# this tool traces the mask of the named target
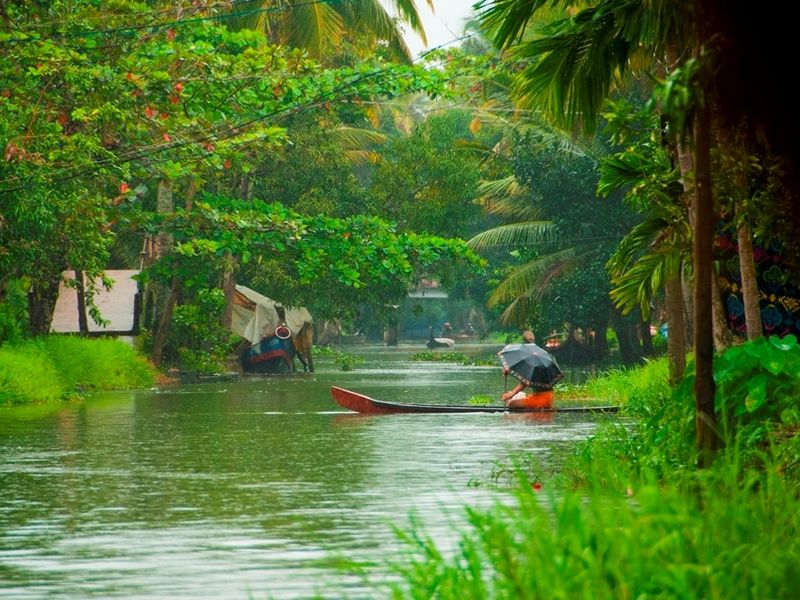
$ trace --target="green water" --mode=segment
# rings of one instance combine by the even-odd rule
[[[545,460],[557,449],[567,447],[590,433],[596,424],[590,415],[557,415],[547,423],[513,414],[359,416],[342,410],[330,400],[330,385],[339,385],[386,400],[464,404],[473,395],[502,392],[503,382],[498,368],[409,362],[409,354],[425,348],[359,348],[366,360],[356,371],[342,372],[320,359],[315,373],[179,386],[167,389],[96,394],[68,405],[0,408],[0,598],[306,598],[373,598],[360,578],[336,568],[337,556],[379,562],[399,551],[391,524],[406,524],[411,513],[446,547],[462,518],[462,505],[484,505],[504,498],[501,493],[473,483],[490,479],[494,463],[527,451]],[[370,568],[379,576],[380,564]]]

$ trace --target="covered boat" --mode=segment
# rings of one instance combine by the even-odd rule
[[[288,308],[261,294],[245,286],[237,285],[234,297],[231,324],[231,330],[249,343],[240,356],[243,370],[251,372],[287,372],[294,369],[294,358],[296,353],[305,366],[310,357],[310,352],[313,323],[312,316],[305,307]]]

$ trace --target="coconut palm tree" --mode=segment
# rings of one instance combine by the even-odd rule
[[[601,105],[620,76],[635,69],[640,59],[649,63],[673,57],[686,69],[690,57],[680,57],[677,48],[692,48],[693,70],[691,76],[694,105],[683,105],[686,126],[693,126],[695,199],[693,205],[694,246],[693,259],[694,291],[694,333],[696,369],[695,387],[697,436],[700,466],[707,465],[719,443],[714,406],[712,306],[712,250],[714,219],[710,164],[711,122],[710,98],[699,93],[711,77],[705,66],[704,45],[711,32],[703,31],[703,23],[694,10],[694,2],[667,0],[604,0],[556,23],[535,37],[524,39],[533,15],[546,4],[554,4],[543,0],[483,0],[479,6],[482,20],[498,45],[508,47],[521,40],[516,50],[519,55],[531,60],[531,65],[521,74],[517,90],[521,97],[530,101],[535,98],[541,100],[571,123],[580,123],[589,131],[596,125]]]
[[[662,147],[630,147],[618,154],[601,158],[601,178],[598,188],[598,195],[606,195],[617,189],[627,187],[626,201],[638,211],[646,214],[645,220],[635,226],[622,240],[607,264],[613,287],[611,297],[617,307],[626,313],[638,306],[645,318],[649,314],[651,302],[663,287],[665,295],[669,331],[668,348],[671,381],[676,382],[684,375],[686,352],[686,336],[681,278],[691,261],[691,231],[681,198],[682,191],[677,170],[671,164]]]
[[[393,0],[391,5],[400,19],[395,19],[379,0],[233,0],[229,12],[229,23],[234,27],[256,28],[265,32],[273,43],[305,49],[311,55],[318,58],[341,45],[345,39],[373,47],[378,42],[384,43],[393,57],[407,61],[413,59],[404,40],[401,22],[405,23],[425,41],[425,32],[414,0]],[[432,0],[428,0],[428,4],[433,7]]]

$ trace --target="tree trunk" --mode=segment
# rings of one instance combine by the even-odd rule
[[[174,211],[174,201],[172,184],[171,180],[163,179],[159,181],[157,193],[157,201],[156,212],[159,214],[172,214]],[[169,233],[161,231],[156,236],[154,252],[156,261],[170,253],[172,242],[172,237]]]
[[[167,335],[174,305],[177,299],[177,280],[174,276],[169,290],[162,284],[155,284],[154,291],[155,316],[158,324],[155,332],[151,357],[154,364],[160,366]],[[174,203],[172,183],[169,179],[161,179],[158,185],[156,213],[161,214],[170,214],[174,212]],[[172,242],[172,237],[168,232],[160,231],[156,236],[153,252],[153,262],[160,260],[171,252]]]
[[[47,335],[50,331],[53,315],[59,292],[59,286],[61,279],[61,268],[33,282],[28,298],[28,307],[29,327],[32,335]]]
[[[683,291],[680,272],[667,279],[665,283],[665,293],[668,329],[667,341],[669,365],[670,381],[673,384],[680,380],[684,375],[686,363],[686,326],[684,318]]]
[[[761,320],[758,289],[751,233],[745,203],[750,196],[748,176],[749,161],[744,123],[732,128],[718,128],[717,141],[723,148],[726,157],[730,157],[729,170],[736,184],[736,192],[734,199],[735,220],[737,224],[737,242],[745,320],[748,339],[753,340],[763,335],[763,325]]]
[[[682,301],[685,326],[686,344],[687,347],[693,347],[694,341],[694,314],[693,291],[693,280],[684,270],[681,274],[681,285],[683,297]]]
[[[391,321],[386,327],[384,333],[385,346],[397,346],[398,344],[399,323],[395,321]]]
[[[224,258],[224,267],[223,272],[222,287],[225,298],[225,306],[222,318],[222,324],[226,329],[230,330],[232,321],[232,316],[234,300],[236,289],[236,275],[237,261],[229,251]]]
[[[74,274],[76,285],[79,332],[83,335],[88,334],[88,322],[86,312],[85,295],[83,271],[79,270],[74,270]]]
[[[168,296],[162,308],[158,326],[153,340],[152,361],[156,366],[160,366],[174,308],[177,301],[178,291],[179,286],[177,277],[173,276]]]
[[[609,350],[607,332],[609,322],[610,308],[609,311],[594,324],[595,328],[595,333],[593,343],[593,349],[596,360],[600,360],[608,356]],[[542,344],[543,346],[546,340],[542,340]]]
[[[753,340],[763,335],[763,324],[761,318],[759,302],[759,294],[752,241],[749,225],[743,218],[737,230],[737,238],[740,269],[747,335],[749,340]],[[737,205],[737,214],[740,209]]]
[[[716,429],[716,417],[714,404],[715,386],[713,375],[714,337],[713,332],[712,295],[713,261],[714,210],[711,183],[710,147],[711,137],[711,117],[710,108],[707,104],[699,109],[695,123],[695,172],[696,194],[694,205],[694,224],[695,228],[693,261],[694,281],[694,341],[696,372],[694,387],[696,407],[696,431],[699,468],[709,467],[720,442]]]
[[[677,142],[678,159],[684,192],[688,200],[688,210],[690,226],[697,236],[697,214],[695,209],[697,202],[697,173],[691,173],[695,166],[695,160],[684,144]],[[730,347],[731,337],[726,322],[724,308],[715,275],[712,274],[711,284],[712,288],[712,322],[714,346],[719,353]],[[713,229],[712,231],[712,250],[713,248]],[[713,195],[712,197],[712,214],[713,212]]]
[[[642,355],[646,357],[651,357],[655,355],[655,349],[653,345],[650,329],[651,324],[649,319],[640,321],[637,325],[639,332],[639,337],[641,341]]]
[[[636,339],[634,324],[626,321],[615,308],[611,314],[611,324],[616,333],[619,346],[620,356],[623,363],[628,366],[636,364],[641,359],[641,355],[634,340]]]
[[[721,292],[717,279],[717,276],[712,257],[712,273],[711,286],[712,314],[713,322],[712,327],[714,339],[714,348],[717,353],[721,353],[731,346],[732,340],[732,335],[728,327],[727,323],[725,310]]]

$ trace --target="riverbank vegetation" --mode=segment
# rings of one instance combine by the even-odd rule
[[[13,344],[0,345],[0,405],[64,400],[77,397],[83,392],[102,390],[118,390],[148,387],[154,384],[156,372],[152,365],[132,347],[120,341],[111,339],[88,339],[72,336],[48,336]]]
[[[454,550],[442,549],[420,529],[401,533],[409,554],[391,564],[400,579],[385,587],[389,597],[486,598],[621,598],[640,597],[699,598],[793,598],[800,583],[800,510],[797,503],[800,484],[800,347],[794,337],[762,339],[733,348],[720,357],[715,377],[722,391],[735,382],[739,393],[718,393],[716,401],[726,427],[719,432],[726,445],[710,469],[694,469],[695,441],[693,406],[684,390],[669,388],[666,360],[596,378],[572,390],[573,395],[623,399],[623,419],[609,421],[561,462],[557,471],[540,464],[518,463],[512,497],[489,509],[468,509],[468,524]],[[762,390],[766,372],[780,373]]]

